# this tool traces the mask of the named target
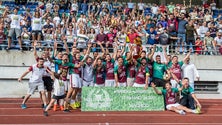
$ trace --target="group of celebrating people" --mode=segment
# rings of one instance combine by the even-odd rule
[[[80,103],[78,98],[78,94],[81,93],[81,88],[83,87],[142,87],[146,90],[151,85],[158,94],[164,94],[167,109],[177,112],[181,114],[185,114],[185,112],[200,113],[201,106],[194,93],[194,78],[200,79],[198,73],[194,65],[189,62],[190,58],[191,49],[183,61],[179,61],[177,56],[166,55],[166,47],[163,47],[165,55],[166,61],[162,63],[160,54],[153,57],[156,49],[156,45],[152,46],[150,52],[148,53],[137,46],[133,44],[125,44],[121,47],[114,44],[114,54],[110,54],[108,46],[103,47],[102,42],[97,42],[101,49],[102,53],[95,52],[91,53],[92,43],[89,43],[86,50],[81,53],[79,49],[74,45],[71,50],[71,53],[66,41],[63,42],[66,49],[65,53],[57,51],[57,44],[54,44],[53,53],[51,57],[49,51],[44,51],[40,57],[37,54],[36,48],[37,42],[34,43],[34,53],[37,63],[30,67],[17,81],[21,81],[29,72],[32,72],[29,82],[29,87],[28,92],[23,101],[21,106],[22,110],[27,108],[26,104],[25,104],[37,88],[40,93],[42,101],[43,101],[44,115],[48,116],[48,111],[53,104],[56,111],[58,101],[60,104],[60,109],[65,112],[69,112],[69,104],[75,102],[74,108],[80,107]],[[155,86],[164,88],[161,93]],[[51,66],[52,64],[56,65],[55,66],[54,72]],[[142,42],[139,37],[135,40]],[[45,92],[45,87],[47,91],[47,99]],[[175,102],[180,100],[180,104]],[[52,89],[53,91],[53,95],[51,95]],[[180,96],[176,93],[181,93]],[[53,83],[51,79],[53,79]]]
[[[4,49],[9,50],[13,48],[13,40],[18,39],[19,50],[33,50],[33,44],[35,40],[38,40],[38,50],[41,51],[45,47],[52,47],[54,42],[60,43],[60,48],[64,48],[63,41],[66,40],[70,48],[74,42],[78,43],[77,48],[87,48],[87,43],[99,41],[106,44],[110,44],[111,49],[113,43],[123,43],[128,42],[132,43],[136,37],[141,37],[143,45],[151,45],[155,44],[170,45],[170,52],[178,54],[186,54],[191,47],[193,49],[191,53],[211,55],[221,54],[222,52],[221,46],[222,42],[221,34],[222,22],[221,14],[217,13],[218,17],[213,17],[214,11],[217,9],[214,1],[210,5],[206,3],[202,6],[188,6],[184,4],[175,4],[171,3],[167,6],[163,5],[159,6],[155,4],[148,6],[141,1],[137,4],[130,1],[125,4],[127,5],[122,4],[116,0],[112,2],[104,0],[101,2],[95,1],[90,3],[86,0],[81,1],[72,0],[74,1],[64,0],[48,1],[40,0],[34,10],[22,6],[19,8],[14,8],[12,13],[9,7],[2,5],[2,1],[0,1],[0,11],[2,15],[0,22],[0,44],[4,45],[4,40],[8,39],[8,46]],[[3,49],[2,45],[0,49]]]
[[[199,76],[195,65],[191,63],[189,57],[191,53],[199,54],[214,55],[222,53],[222,19],[220,14],[217,18],[212,16],[215,9],[215,3],[208,6],[189,6],[171,3],[167,6],[154,4],[147,8],[151,8],[147,14],[146,4],[141,1],[137,4],[129,1],[125,6],[117,1],[111,2],[104,0],[101,2],[94,1],[90,3],[85,0],[83,2],[59,0],[45,2],[41,0],[36,8],[33,12],[28,9],[23,14],[19,15],[20,8],[14,8],[12,15],[8,6],[0,9],[2,16],[0,22],[0,45],[5,40],[7,35],[8,44],[6,50],[11,50],[14,37],[18,40],[20,51],[27,50],[33,51],[37,64],[32,65],[17,81],[21,81],[29,72],[32,72],[29,82],[29,87],[28,92],[23,101],[21,106],[22,110],[27,108],[26,103],[37,88],[40,93],[43,103],[44,115],[48,117],[48,110],[54,105],[53,110],[57,110],[57,104],[61,105],[59,109],[69,112],[70,102],[75,105],[71,107],[77,108],[81,105],[80,101],[77,97],[81,91],[82,86],[109,87],[144,87],[144,90],[152,86],[157,94],[163,94],[165,98],[166,109],[174,111],[180,114],[185,114],[185,112],[200,113],[201,105],[194,93],[194,83],[195,79],[199,80]],[[187,55],[183,61],[178,61],[178,57],[166,54],[166,46],[170,45],[170,53]],[[154,56],[157,44],[163,45],[164,61],[160,55]],[[150,45],[150,51],[148,52],[141,49],[144,45]],[[38,56],[37,51],[43,51],[42,56]],[[159,91],[156,87],[163,87],[163,91]],[[55,70],[51,67],[55,64]],[[45,88],[48,92],[46,97]],[[0,1],[1,6],[3,1]]]

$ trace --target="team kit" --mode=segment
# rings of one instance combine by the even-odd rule
[[[27,71],[24,72],[18,80],[20,82],[27,74],[31,72],[31,76],[28,83],[29,88],[21,106],[22,110],[27,108],[26,103],[31,96],[37,90],[39,91],[42,102],[43,114],[48,117],[48,112],[52,107],[55,112],[59,108],[65,112],[70,112],[70,107],[74,109],[81,107],[81,99],[79,96],[81,93],[81,88],[84,87],[141,87],[147,90],[150,87],[154,89],[157,94],[165,96],[164,97],[166,109],[183,115],[187,112],[199,114],[201,109],[201,105],[194,93],[194,88],[189,83],[189,78],[182,76],[182,67],[189,59],[190,52],[187,54],[183,61],[179,61],[177,56],[172,57],[166,54],[166,47],[164,47],[165,57],[166,55],[166,61],[162,63],[160,54],[153,57],[156,49],[155,45],[150,48],[150,52],[143,51],[141,45],[131,44],[124,44],[123,47],[115,46],[111,55],[108,48],[109,47],[99,42],[96,44],[101,48],[101,52],[95,51],[91,53],[92,45],[90,42],[86,50],[85,48],[80,54],[80,50],[74,46],[69,50],[67,43],[64,41],[65,52],[58,51],[55,45],[52,54],[46,50],[39,56],[37,55],[36,44],[34,44],[34,55],[37,63],[29,67]],[[163,87],[161,91],[155,87]],[[51,68],[53,64],[55,68]]]

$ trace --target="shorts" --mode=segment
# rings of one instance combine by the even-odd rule
[[[104,84],[96,84],[95,82],[94,86],[97,87],[104,87],[106,85]]]
[[[115,80],[105,80],[105,86],[108,87],[114,87],[115,85]]]
[[[176,104],[170,104],[166,105],[166,109],[169,110],[170,110],[171,107],[177,107],[181,105],[178,103],[174,103]]]
[[[16,38],[22,37],[21,36],[21,30],[16,28],[10,28],[8,35],[8,37],[12,37],[14,34],[15,33],[16,34]]]
[[[53,82],[51,78],[51,77],[46,76],[48,77],[43,77],[44,85],[46,90],[48,91],[52,91],[53,87]]]
[[[42,35],[42,31],[40,30],[32,30],[32,35],[38,36],[37,35],[43,36]]]
[[[57,96],[53,94],[52,99],[57,99],[55,100],[63,99],[67,96],[65,94],[60,96]]]
[[[82,87],[83,86],[94,86],[94,82],[92,81],[88,82],[84,80],[83,81]]]
[[[135,78],[127,78],[127,86],[131,86],[129,87],[133,86]]]
[[[65,90],[66,91],[68,91],[68,85],[69,87],[68,83],[69,85],[68,81],[62,81],[64,82]]]
[[[34,93],[37,87],[38,91],[39,92],[43,92],[44,90],[44,84],[42,83],[29,83],[29,86],[27,94],[31,94],[30,95],[34,94]]]
[[[134,82],[133,87],[145,87],[146,84],[141,84],[135,83]]]
[[[71,74],[70,77],[70,87],[75,88],[81,88],[82,86],[81,81],[82,81],[80,77],[79,78],[79,74]]]
[[[118,87],[126,87],[127,86],[126,82],[122,83],[120,83],[119,82]]]
[[[153,78],[153,81],[156,86],[157,87],[161,87],[165,88],[165,80],[157,78]]]

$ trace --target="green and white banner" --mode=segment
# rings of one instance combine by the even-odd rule
[[[82,97],[81,110],[84,111],[162,111],[165,109],[164,106],[164,100],[162,95],[157,95],[151,87],[146,90],[143,89],[145,88],[137,88],[133,87],[127,88],[122,88],[102,87],[83,87],[82,90]]]

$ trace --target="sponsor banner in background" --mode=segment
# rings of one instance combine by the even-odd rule
[[[166,59],[164,53],[165,53],[163,47],[163,45],[161,45],[157,44],[156,47],[155,54],[154,52],[153,59],[156,61],[155,59],[156,55],[160,55],[161,59],[161,62],[166,62]],[[143,50],[147,52],[148,53],[150,53],[152,45],[143,45]],[[167,44],[166,49],[166,53],[168,56],[169,52],[169,47]]]
[[[165,109],[164,106],[164,100],[162,95],[157,95],[151,87],[146,90],[143,89],[145,88],[139,88],[133,87],[127,88],[121,87],[117,88],[109,87],[83,87],[82,90],[82,94],[81,111],[162,111]],[[162,88],[157,88],[160,89]]]

